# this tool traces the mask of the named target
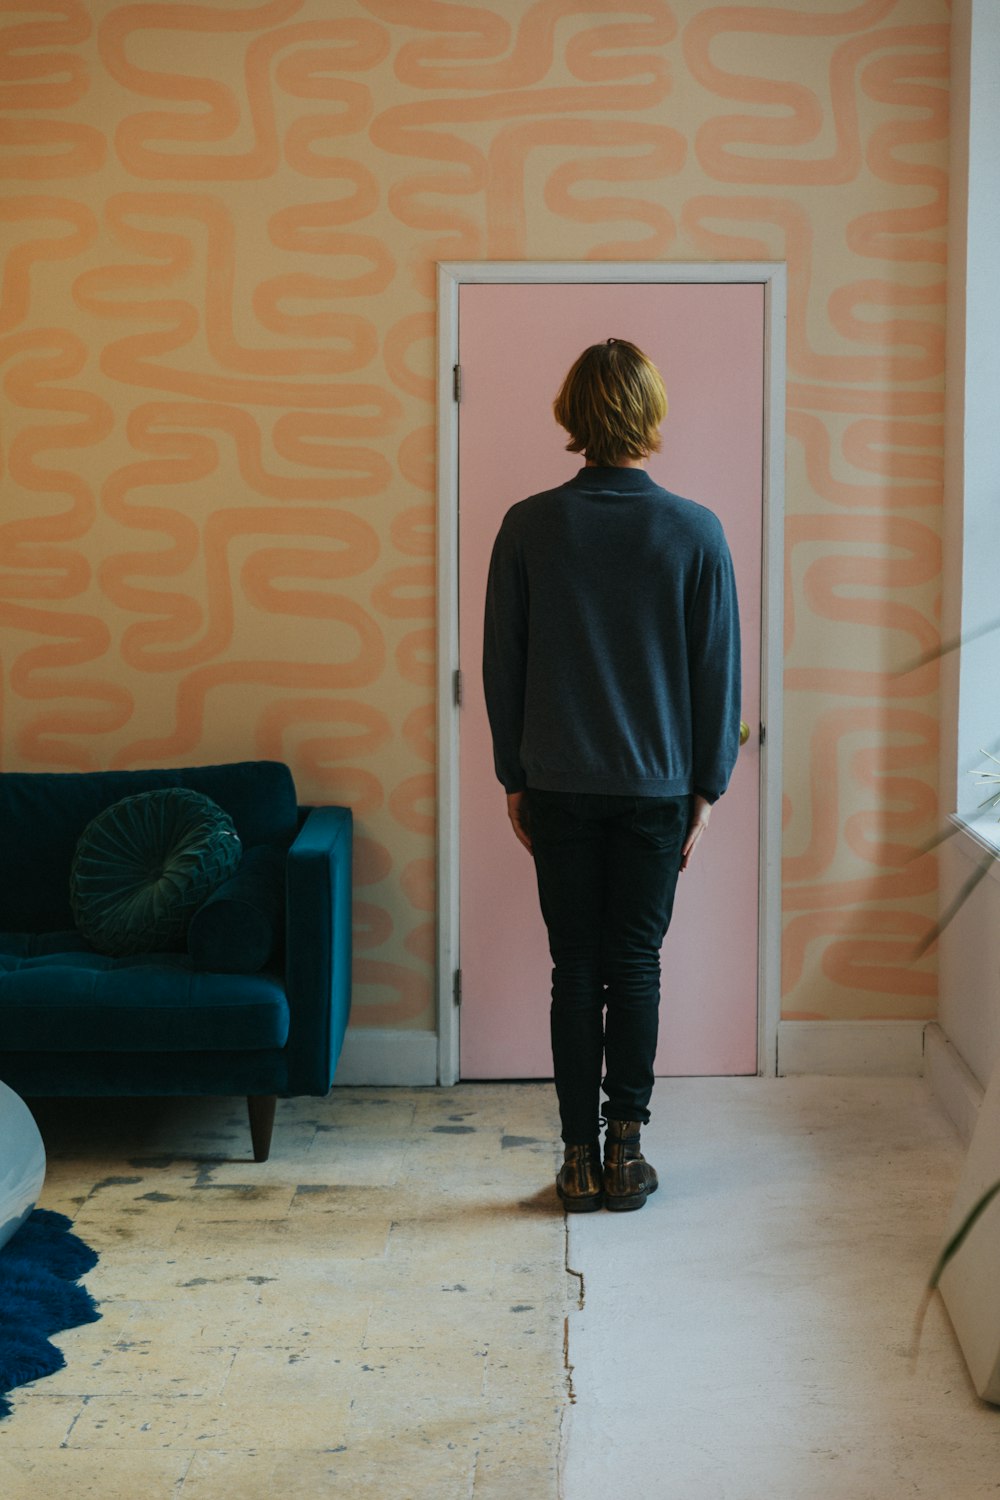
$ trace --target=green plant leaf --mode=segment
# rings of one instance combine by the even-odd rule
[[[912,1373],[917,1359],[923,1326],[928,1308],[944,1271],[965,1240],[974,1225],[993,1199],[1000,1194],[1000,1180],[991,1186],[972,1207],[961,1224],[944,1247],[933,1270],[915,1316],[913,1336],[910,1347],[910,1368]]]
[[[957,895],[931,931],[916,946],[914,952],[915,958],[921,958],[934,945],[973,891],[985,877],[996,862],[996,855],[992,852],[987,852],[982,857],[975,871],[965,882]],[[954,830],[949,830],[945,837],[949,837]]]
[[[949,1263],[963,1243],[974,1225],[993,1199],[1000,1193],[1000,1180],[985,1192],[971,1209],[944,1248],[934,1268],[928,1285],[930,1290],[937,1288],[941,1276]]]

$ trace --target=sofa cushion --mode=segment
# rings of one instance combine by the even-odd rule
[[[266,845],[246,850],[237,870],[214,891],[191,917],[187,933],[187,950],[194,969],[245,974],[258,972],[273,955],[283,934],[284,918],[286,856],[282,851]]]
[[[102,810],[126,796],[167,786],[186,786],[211,798],[231,815],[243,845],[274,844],[287,849],[296,835],[298,820],[295,786],[288,766],[277,761],[247,761],[214,766],[78,773],[10,772],[0,774],[0,827],[3,831],[3,859],[0,863],[0,919],[7,928],[20,931],[66,930],[74,924],[69,899],[69,873],[75,847],[83,828]]]
[[[70,873],[70,901],[76,925],[94,949],[116,956],[178,949],[185,943],[190,916],[239,865],[242,850],[232,819],[210,798],[186,788],[164,788],[131,795],[103,810],[85,828],[78,841]]]
[[[20,951],[31,944],[13,934],[0,942],[0,1033],[5,1051],[66,1052],[149,1052],[220,1051],[281,1048],[288,1042],[289,1008],[280,982],[266,975],[241,976],[238,980],[221,974],[193,972],[186,955],[170,953],[116,958],[92,952],[64,951],[28,958]]]

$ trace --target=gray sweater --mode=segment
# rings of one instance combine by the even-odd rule
[[[508,792],[525,788],[647,796],[671,796],[697,792],[713,802],[725,791],[737,756],[740,713],[739,623],[732,562],[721,524],[710,510],[659,487],[642,468],[584,467],[570,482],[517,503],[506,514],[493,548],[487,590],[483,674],[497,776]]]

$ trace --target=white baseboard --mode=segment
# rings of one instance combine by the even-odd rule
[[[795,1074],[902,1076],[921,1076],[924,1070],[923,1035],[926,1023],[922,1021],[780,1021],[778,1027],[778,1051],[777,1072],[779,1076]]]
[[[855,1022],[783,1021],[778,1024],[778,1075],[810,1074],[845,1075],[922,1076],[925,1070],[944,1107],[965,1137],[969,1139],[983,1091],[939,1028],[921,1021],[859,1021]],[[335,1079],[335,1086],[434,1086],[438,1080],[438,1038],[433,1032],[351,1026],[347,1032]],[[925,1031],[929,1042],[925,1066],[924,1043]]]
[[[971,1141],[984,1096],[984,1089],[938,1023],[927,1025],[925,1036],[925,1063],[927,1076],[932,1090],[965,1142]]]
[[[435,1085],[438,1080],[438,1041],[436,1033],[360,1026],[348,1028],[334,1080],[334,1086],[418,1086]]]

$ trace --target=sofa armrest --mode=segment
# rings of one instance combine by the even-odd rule
[[[286,945],[285,976],[290,1012],[290,1030],[287,1044],[289,1092],[324,1096],[330,1089],[340,1053],[351,1006],[353,818],[349,808],[326,807],[305,810],[305,820],[289,852],[286,870]]]

